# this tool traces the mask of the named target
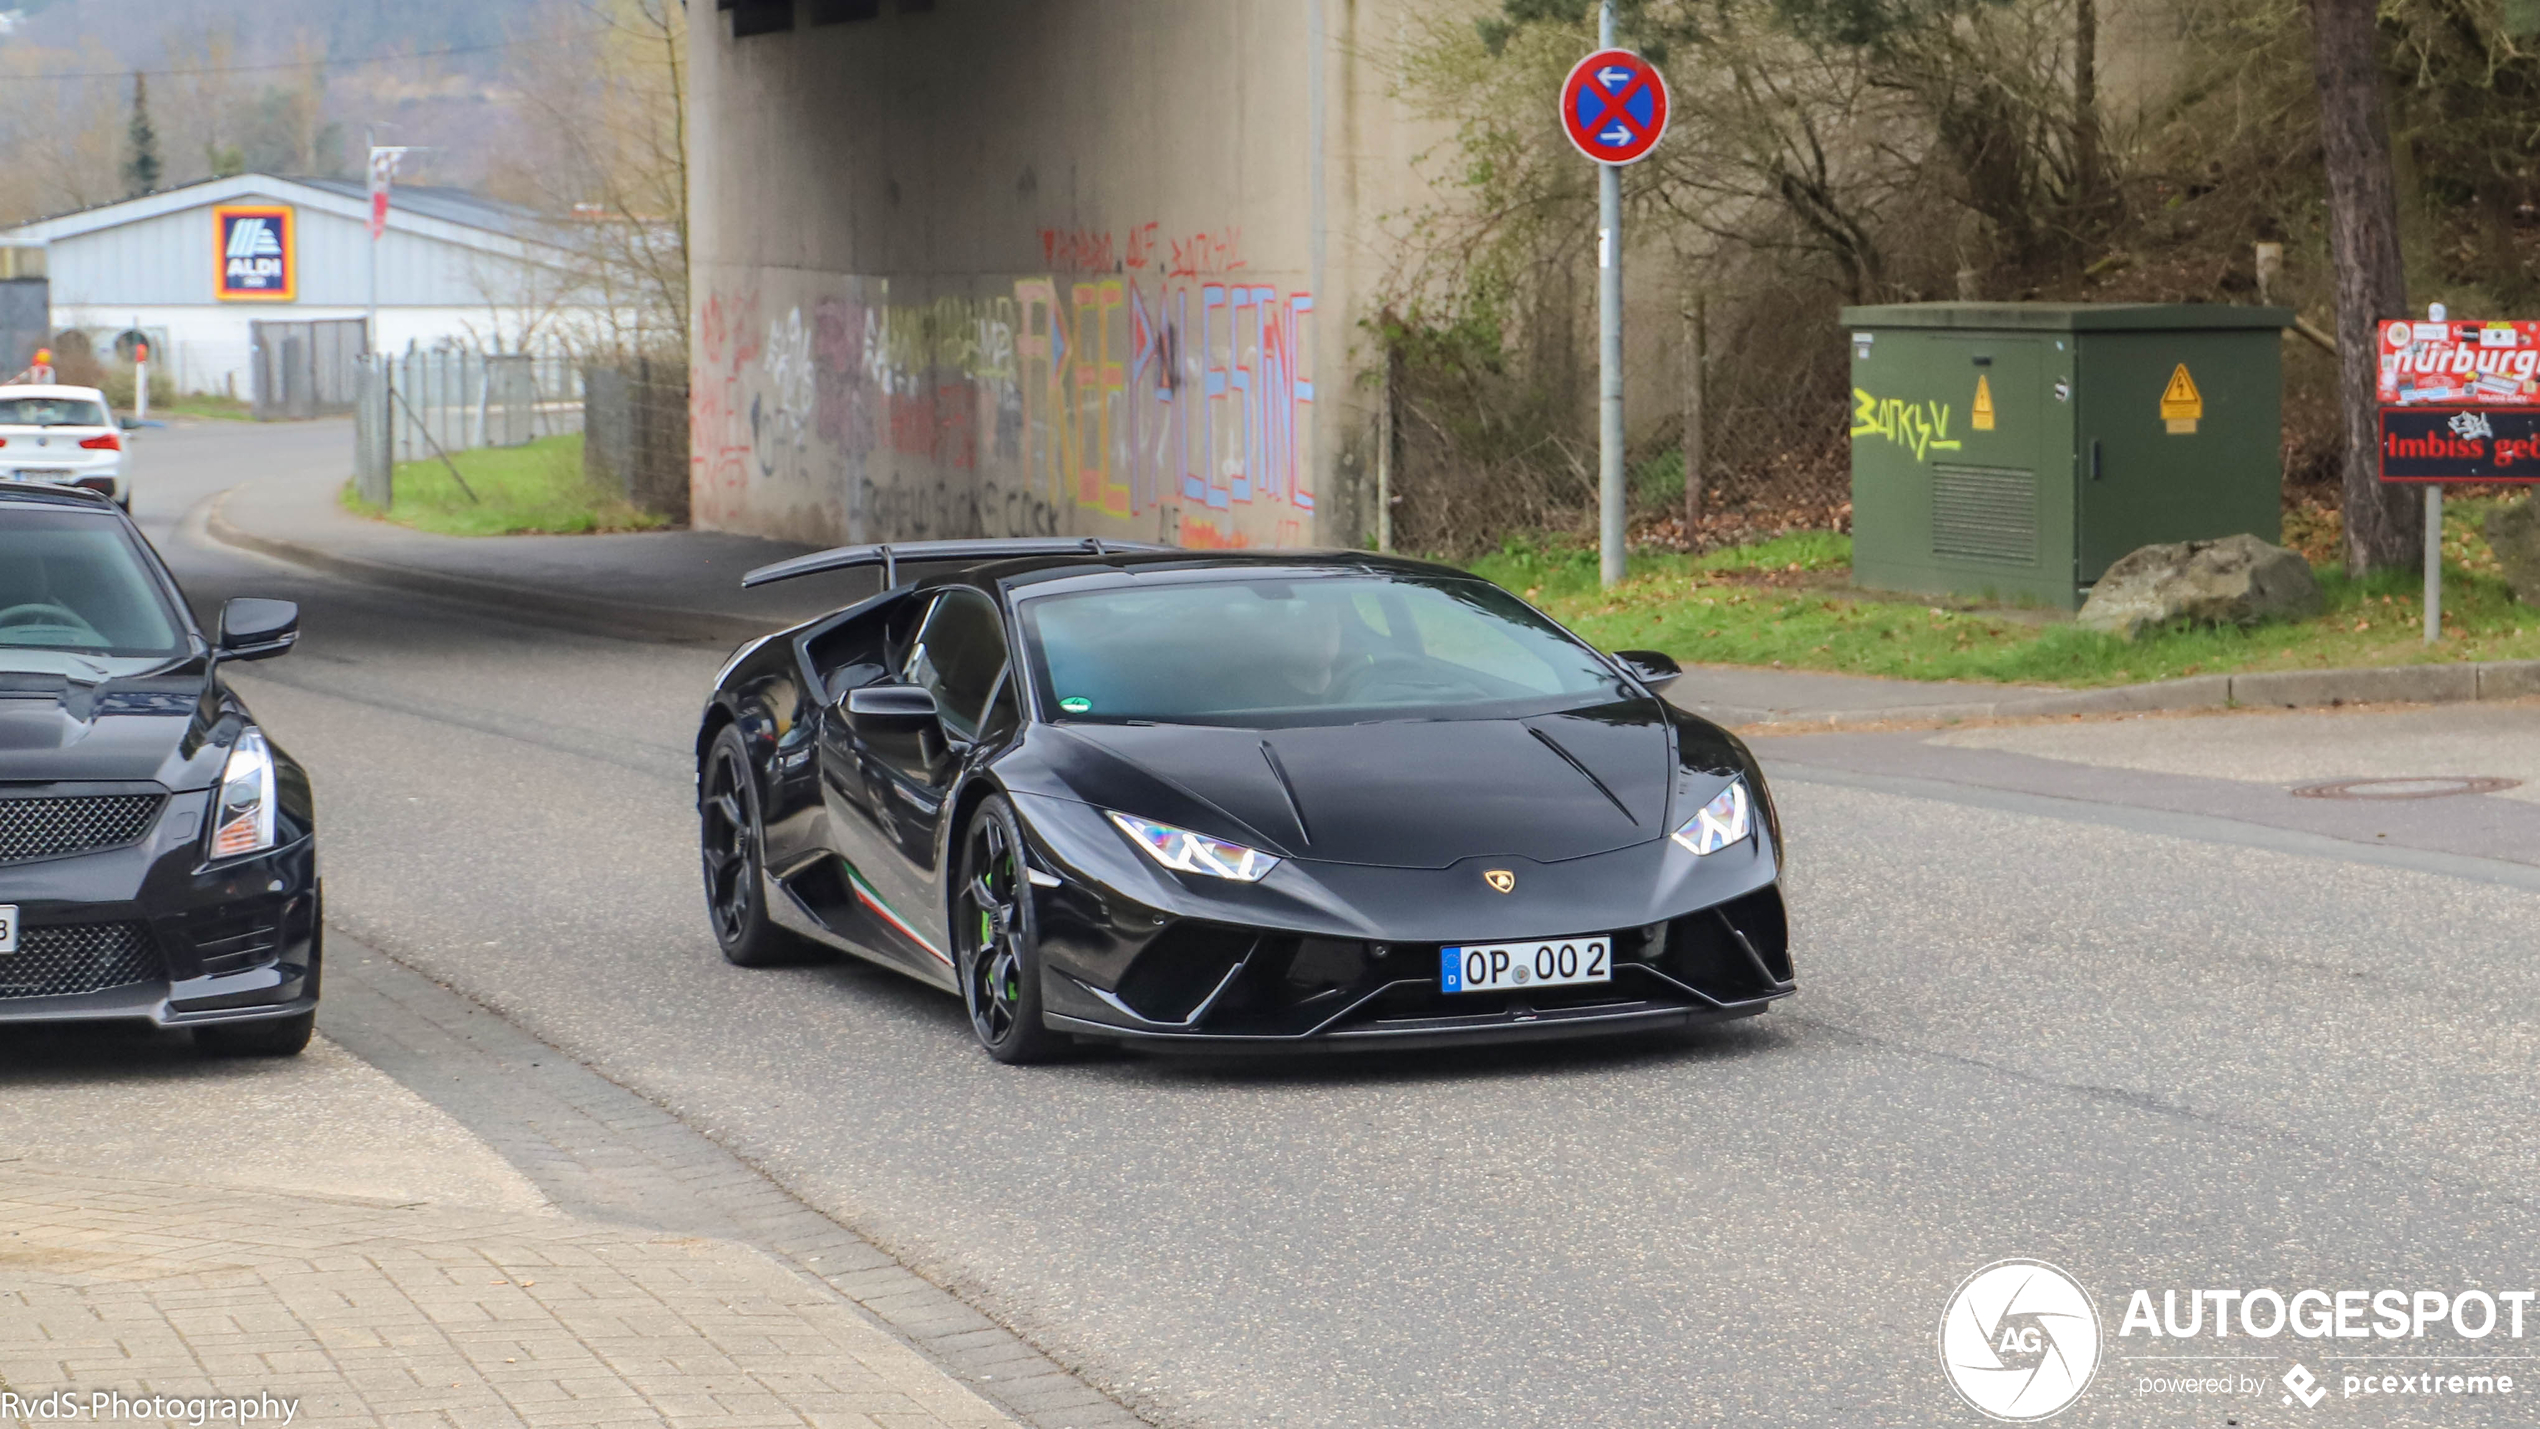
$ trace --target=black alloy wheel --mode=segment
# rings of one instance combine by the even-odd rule
[[[953,924],[964,998],[974,1033],[984,1049],[999,1062],[1021,1064],[1046,1060],[1063,1050],[1069,1039],[1048,1029],[1043,1020],[1037,928],[1020,829],[1009,802],[992,796],[973,815],[964,834],[960,887],[955,900]]]
[[[710,748],[701,782],[699,807],[702,866],[709,920],[724,958],[740,967],[773,967],[809,961],[818,956],[818,948],[770,919],[763,891],[763,840],[756,784],[742,733],[737,726],[725,726]]]

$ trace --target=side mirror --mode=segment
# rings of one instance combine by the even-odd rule
[[[935,723],[938,719],[938,708],[932,692],[919,686],[899,684],[882,684],[858,688],[848,693],[845,703],[850,722],[859,732],[902,731]]]
[[[246,597],[229,599],[223,607],[218,636],[218,650],[223,658],[238,660],[259,660],[281,655],[292,648],[298,637],[299,609],[295,602]]]
[[[129,432],[139,429],[142,424],[138,417],[128,414],[123,414],[116,417],[117,425],[122,431]]]
[[[1614,657],[1631,674],[1654,693],[1663,691],[1682,675],[1681,666],[1671,657],[1661,652],[1648,650],[1625,650],[1614,652]]]

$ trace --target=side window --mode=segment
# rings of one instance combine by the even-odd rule
[[[805,657],[820,677],[827,701],[834,703],[851,690],[892,679],[891,651],[894,633],[904,636],[916,612],[911,607],[919,603],[903,600],[832,627],[812,638],[805,647]]]
[[[982,710],[1007,659],[1003,630],[994,605],[979,592],[957,588],[940,595],[925,619],[903,665],[903,679],[934,692],[946,726],[964,737],[975,737]]]

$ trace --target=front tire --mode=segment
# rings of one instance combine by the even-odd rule
[[[711,744],[699,788],[701,859],[710,924],[725,960],[739,967],[760,968],[812,962],[821,955],[817,946],[773,922],[766,906],[763,871],[763,831],[756,779],[739,726],[726,725]]]
[[[1068,1038],[1047,1028],[1043,1017],[1041,966],[1031,886],[1025,871],[1022,834],[1010,803],[1000,796],[991,796],[975,811],[962,837],[961,881],[953,910],[953,927],[964,999],[975,1037],[991,1057],[1007,1065],[1047,1061],[1067,1048]]]

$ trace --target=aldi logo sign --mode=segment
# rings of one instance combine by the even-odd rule
[[[281,205],[226,205],[215,207],[216,262],[216,296],[224,301],[293,301],[296,296],[296,263],[293,208]]]

